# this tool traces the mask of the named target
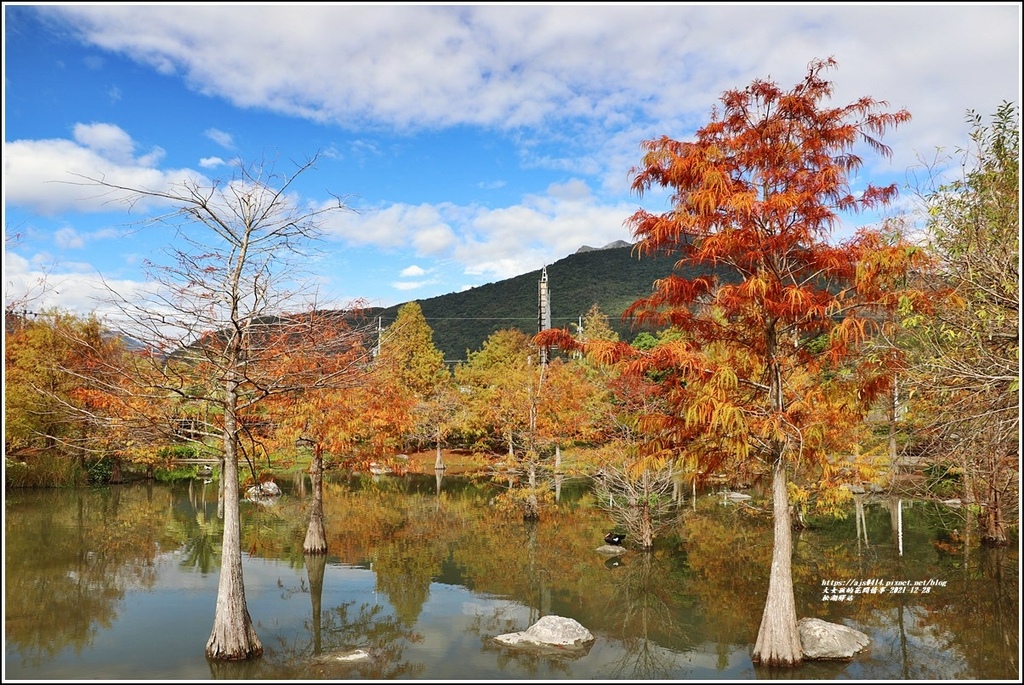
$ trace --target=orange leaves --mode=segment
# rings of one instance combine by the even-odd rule
[[[533,337],[533,343],[539,346],[556,347],[567,352],[577,351],[581,349],[580,341],[566,329],[557,329],[553,328],[541,331]]]
[[[278,326],[268,330],[264,338],[258,363],[250,364],[247,380],[255,388],[264,388],[259,404],[274,428],[273,434],[266,436],[272,449],[291,449],[300,438],[318,450],[325,450],[335,455],[346,456],[359,440],[358,419],[376,396],[368,397],[364,392],[370,381],[367,366],[371,356],[364,344],[369,332],[357,316],[350,313],[312,311],[280,319]]]
[[[654,283],[654,292],[632,304],[627,313],[641,322],[678,329],[687,343],[635,356],[622,367],[629,372],[653,374],[674,384],[665,397],[689,429],[678,434],[713,436],[739,454],[748,448],[818,455],[821,446],[835,443],[826,433],[829,422],[838,427],[855,411],[856,383],[871,387],[877,375],[862,373],[857,356],[880,324],[881,314],[897,305],[898,276],[908,265],[904,244],[864,236],[843,246],[827,241],[841,213],[882,206],[894,197],[894,189],[869,187],[854,197],[849,178],[863,163],[853,149],[863,139],[884,155],[888,150],[876,139],[887,130],[909,120],[907,112],[879,112],[884,103],[864,97],[844,107],[829,106],[833,87],[822,75],[836,63],[831,59],[812,61],[804,79],[788,91],[765,79],[725,93],[709,121],[686,145],[663,137],[645,143],[644,167],[636,171],[634,188],[645,190],[659,183],[672,192],[673,208],[659,215],[639,211],[629,221],[642,254],[667,250],[681,256],[673,273]]]

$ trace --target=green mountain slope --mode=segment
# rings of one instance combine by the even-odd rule
[[[623,340],[631,341],[639,331],[629,322],[620,320],[622,312],[637,299],[651,293],[653,281],[670,274],[674,260],[670,258],[635,257],[630,246],[581,251],[548,265],[547,269],[551,306],[551,325],[555,328],[570,328],[596,303]],[[541,273],[539,269],[522,275],[460,292],[416,301],[434,332],[434,342],[449,362],[467,359],[467,351],[477,351],[492,332],[505,328],[516,328],[530,335],[538,331],[538,290]],[[369,316],[380,316],[382,326],[392,323],[402,304],[366,312]]]

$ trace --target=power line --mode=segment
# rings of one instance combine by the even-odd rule
[[[424,317],[424,320],[429,321],[535,321],[537,317],[516,317],[510,316],[508,317]]]

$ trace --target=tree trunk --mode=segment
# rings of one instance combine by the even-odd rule
[[[899,466],[897,462],[898,454],[896,435],[897,431],[897,423],[899,419],[899,404],[900,400],[899,391],[899,378],[898,374],[894,374],[893,381],[893,389],[890,397],[888,417],[888,451],[890,467],[895,471],[898,471]]]
[[[982,536],[981,541],[983,545],[991,547],[999,547],[1007,545],[1007,540],[1003,523],[1002,506],[999,490],[991,482],[988,487],[988,493],[986,505],[982,511]]]
[[[224,519],[225,478],[226,474],[225,461],[224,453],[219,456],[220,478],[218,484],[218,496],[217,517],[220,521]],[[237,476],[237,467],[235,470]]]
[[[443,460],[440,435],[440,429],[436,442],[435,470],[442,470],[446,468]]]
[[[327,551],[327,546],[324,525],[322,486],[323,460],[323,447],[319,443],[314,446],[314,455],[310,465],[310,470],[312,493],[313,498],[310,519],[303,547],[303,553],[307,555],[325,555]]]
[[[776,457],[773,476],[773,499],[774,541],[768,593],[752,657],[753,663],[768,666],[798,666],[802,661],[802,650],[797,623],[792,574],[792,531],[787,486],[786,468],[781,458]]]
[[[122,464],[120,459],[115,457],[116,458],[112,458],[112,466],[111,475],[109,479],[109,483],[114,484],[120,484],[126,482],[123,473]]]
[[[649,550],[653,549],[654,531],[654,524],[650,504],[651,489],[650,478],[650,472],[645,469],[643,473],[642,482],[642,492],[643,498],[640,504],[640,541],[642,549]]]
[[[305,560],[309,582],[312,610],[313,654],[318,657],[322,652],[322,594],[326,563],[326,554],[306,555]]]
[[[536,494],[536,464],[531,460],[529,467],[529,478],[528,482],[529,492],[526,501],[523,517],[525,521],[534,521],[539,520],[540,516],[539,511],[539,506]]]
[[[246,604],[241,556],[237,435],[237,419],[235,415],[237,383],[229,379],[227,385],[224,420],[224,452],[222,478],[224,505],[224,518],[220,573],[213,629],[206,646],[207,658],[219,660],[241,660],[262,655],[263,647],[254,629]]]

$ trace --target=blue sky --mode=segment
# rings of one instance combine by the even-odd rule
[[[129,299],[145,285],[140,265],[168,244],[169,233],[130,226],[134,219],[65,182],[77,174],[154,187],[189,175],[208,178],[230,173],[231,160],[273,159],[286,172],[291,161],[321,154],[315,169],[303,175],[298,189],[313,203],[341,194],[355,211],[326,225],[325,255],[316,264],[322,305],[344,306],[357,299],[382,306],[454,292],[539,269],[587,245],[632,239],[624,221],[640,207],[665,210],[665,195],[630,193],[629,170],[641,161],[640,141],[666,135],[683,141],[707,121],[722,92],[766,77],[787,88],[798,83],[812,59],[835,57],[835,105],[870,96],[911,112],[912,121],[884,138],[893,150],[892,160],[868,155],[855,184],[907,182],[909,170],[967,144],[966,110],[988,116],[1004,101],[1020,102],[1021,4],[1015,3],[806,4],[395,4],[4,4],[4,302],[31,298],[31,307],[105,314],[103,281]],[[852,233],[860,217],[841,227],[837,239]]]

